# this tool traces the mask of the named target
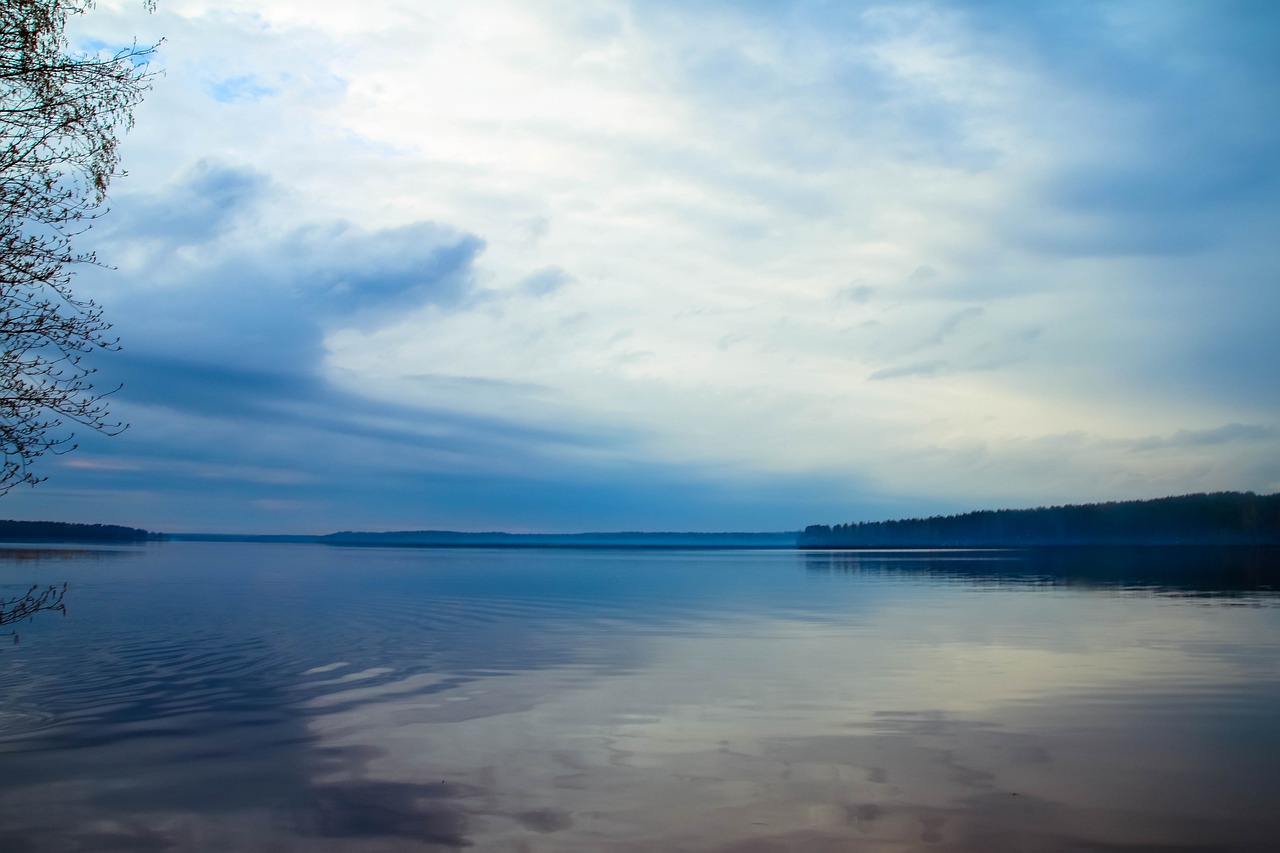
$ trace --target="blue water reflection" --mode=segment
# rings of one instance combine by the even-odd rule
[[[34,619],[0,659],[0,849],[446,850],[829,850],[834,849],[1033,850],[1273,850],[1280,765],[1277,560],[1268,552],[765,552],[345,549],[298,545],[156,543],[98,550],[16,549],[0,552],[0,582],[7,590],[68,581],[68,615]]]

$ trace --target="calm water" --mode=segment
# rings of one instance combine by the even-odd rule
[[[104,550],[0,549],[0,597],[34,584],[69,581],[68,617],[47,614],[19,627],[21,643],[0,645],[0,851],[421,851],[881,851],[1272,851],[1280,848],[1280,606],[1280,568],[1269,554],[1017,554],[345,549],[294,545],[166,543]]]

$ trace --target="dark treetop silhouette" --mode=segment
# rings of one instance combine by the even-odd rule
[[[950,516],[834,525],[809,525],[799,537],[799,546],[813,548],[922,547],[1003,547],[1091,545],[1280,545],[1280,494],[1260,496],[1253,493],[1222,492],[1210,494],[1195,494],[1144,501],[1114,502],[1030,509],[982,511]]]

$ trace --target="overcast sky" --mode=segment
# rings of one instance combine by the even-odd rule
[[[81,269],[76,287],[103,303],[126,349],[99,359],[104,386],[123,382],[112,407],[132,428],[43,464],[49,481],[4,497],[3,516],[118,523],[165,531],[322,532],[341,529],[782,530],[816,523],[1224,490],[1280,491],[1280,4],[1269,2],[777,2],[166,0],[149,16],[137,0],[103,0],[74,29],[83,49],[165,38],[154,65],[162,70],[121,150],[128,175],[112,185],[111,211],[83,241],[115,270]]]

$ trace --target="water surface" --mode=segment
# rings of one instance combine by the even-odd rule
[[[475,849],[489,851],[1271,851],[1280,846],[1280,614],[1275,556],[1264,552],[906,552],[450,550],[160,542],[139,547],[0,550],[0,596],[35,584],[69,582],[68,616],[45,615],[19,627],[21,643],[0,647],[0,850],[112,850],[375,851]]]

